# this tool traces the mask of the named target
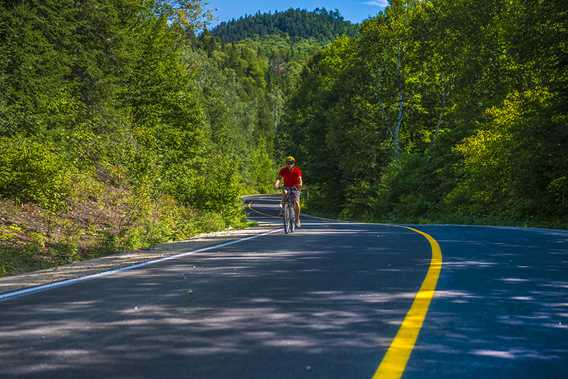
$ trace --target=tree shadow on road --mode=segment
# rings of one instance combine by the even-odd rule
[[[346,371],[353,377],[369,377],[390,343],[411,303],[429,264],[428,245],[418,236],[401,229],[378,227],[375,232],[326,228],[325,245],[321,243],[322,234],[308,228],[286,239],[281,236],[268,236],[239,245],[224,248],[222,252],[201,253],[175,262],[88,282],[15,301],[3,310],[0,322],[0,359],[7,364],[0,368],[0,374],[7,377],[106,377],[136,378],[141,376],[204,378],[239,376],[248,378],[283,377],[345,378]],[[396,238],[382,238],[392,232]],[[405,247],[399,239],[409,240]]]
[[[425,373],[436,372],[443,366],[444,375],[463,378],[498,377],[568,378],[568,233],[556,231],[511,229],[430,227],[425,229],[437,238],[444,252],[443,274],[438,285],[438,290],[407,371],[405,378],[423,378]]]

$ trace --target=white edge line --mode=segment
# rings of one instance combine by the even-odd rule
[[[224,243],[174,255],[158,259],[148,261],[116,269],[106,271],[77,278],[41,285],[34,287],[4,293],[0,293],[0,302],[2,302],[36,293],[48,291],[48,290],[72,285],[84,281],[109,276],[117,273],[124,272],[167,261],[176,259],[202,252],[225,247],[271,234],[281,231],[283,229],[276,229],[264,233]]]

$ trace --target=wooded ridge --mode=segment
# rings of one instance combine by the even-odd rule
[[[231,42],[279,34],[288,36],[293,39],[311,38],[324,42],[329,42],[341,35],[347,35],[352,36],[356,34],[358,26],[344,19],[338,11],[329,11],[324,8],[317,8],[313,11],[291,8],[285,11],[264,13],[259,12],[254,15],[250,15],[220,23],[211,30],[211,34],[220,38],[225,42]]]

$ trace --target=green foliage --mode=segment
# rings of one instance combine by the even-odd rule
[[[275,167],[273,161],[277,129],[283,116],[283,109],[286,97],[295,86],[304,63],[313,53],[321,48],[321,44],[311,41],[292,41],[288,38],[274,36],[255,40],[248,40],[226,45],[216,44],[211,45],[211,37],[204,34],[199,42],[207,51],[207,57],[200,51],[195,51],[192,55],[193,62],[198,62],[197,79],[206,104],[205,112],[211,127],[211,139],[218,147],[218,151],[231,165],[232,172],[240,172],[241,182],[249,191],[260,192],[269,190],[274,178]]]
[[[17,135],[12,137],[0,137],[0,185],[0,195],[6,197],[12,197],[22,202],[33,201],[50,210],[57,210],[65,206],[67,198],[70,194],[74,168],[68,165],[61,153],[53,144],[39,141],[34,138]]]
[[[0,200],[24,205],[12,208],[6,220],[30,219],[27,228],[2,240],[0,250],[28,248],[41,264],[51,265],[120,250],[132,249],[163,241],[189,237],[203,231],[244,225],[240,195],[248,191],[267,191],[274,177],[275,137],[288,93],[295,87],[305,61],[321,47],[321,42],[276,36],[225,44],[207,32],[201,33],[209,17],[200,0],[177,1],[141,0],[88,1],[79,8],[71,0],[25,1],[0,3],[0,156]],[[340,21],[336,13],[324,13],[336,22]]]
[[[331,45],[309,62],[294,93],[288,100],[280,151],[294,151],[303,160],[306,175],[317,188],[308,205],[328,212],[330,203],[342,204],[336,213],[346,217],[392,221],[430,221],[489,222],[549,225],[567,225],[566,183],[568,140],[566,109],[567,100],[566,47],[568,12],[561,1],[537,2],[490,0],[480,7],[476,2],[396,0],[375,18],[364,23],[358,36]]]
[[[528,219],[550,217],[562,217],[568,209],[565,198],[564,177],[562,167],[566,161],[558,149],[558,138],[551,144],[550,135],[559,131],[551,117],[553,115],[550,102],[554,99],[552,94],[545,90],[529,90],[522,93],[514,92],[506,99],[501,107],[495,107],[488,110],[489,123],[455,148],[464,157],[463,170],[465,176],[456,189],[449,195],[449,199],[459,198],[461,204],[470,204],[466,209],[471,213],[484,215],[498,212]]]
[[[328,42],[341,35],[355,35],[357,26],[345,20],[337,10],[329,11],[324,8],[311,11],[291,8],[282,12],[277,11],[273,13],[258,13],[254,15],[244,17],[219,24],[211,31],[212,35],[219,37],[225,42],[232,42],[278,34],[285,34],[294,39],[305,39],[312,38],[324,42]]]
[[[262,193],[267,193],[271,192],[276,170],[276,167],[268,152],[268,148],[264,139],[261,139],[257,147],[253,151],[251,157],[252,176],[253,180],[250,185],[258,191]]]
[[[18,273],[22,267],[44,267],[191,236],[200,232],[245,225],[240,196],[244,193],[269,191],[274,178],[277,130],[283,119],[285,103],[297,84],[306,61],[335,35],[354,32],[354,27],[334,12],[290,12],[274,16],[287,18],[284,26],[305,33],[309,28],[311,39],[298,39],[299,34],[282,35],[254,34],[259,38],[242,41],[236,30],[229,44],[204,29],[210,17],[200,1],[138,0],[88,1],[80,7],[70,0],[0,2],[0,148],[0,201],[13,205],[0,220],[25,225],[17,232],[4,233],[4,225],[0,225],[0,251],[27,251],[18,259],[1,270]],[[2,259],[12,260],[8,252]]]
[[[47,265],[36,259],[37,253],[33,250],[7,249],[2,249],[0,252],[0,277],[10,274],[42,269],[47,267]]]

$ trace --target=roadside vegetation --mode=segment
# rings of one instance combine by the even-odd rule
[[[357,36],[340,38],[312,58],[286,108],[284,121],[279,125],[280,147],[300,158],[310,192],[308,206],[312,212],[345,218],[389,222],[413,222],[474,223],[568,227],[568,79],[567,72],[568,8],[564,0],[528,1],[516,0],[460,1],[450,0],[393,0],[383,13],[365,22]]]
[[[0,206],[0,276],[63,264],[116,252],[132,250],[168,240],[184,239],[199,233],[246,225],[240,194],[269,191],[275,173],[275,134],[288,94],[292,92],[307,60],[322,48],[322,41],[307,35],[305,39],[290,37],[286,32],[227,42],[205,30],[211,18],[200,1],[128,0],[89,0],[78,4],[70,0],[27,0],[0,2]]]

